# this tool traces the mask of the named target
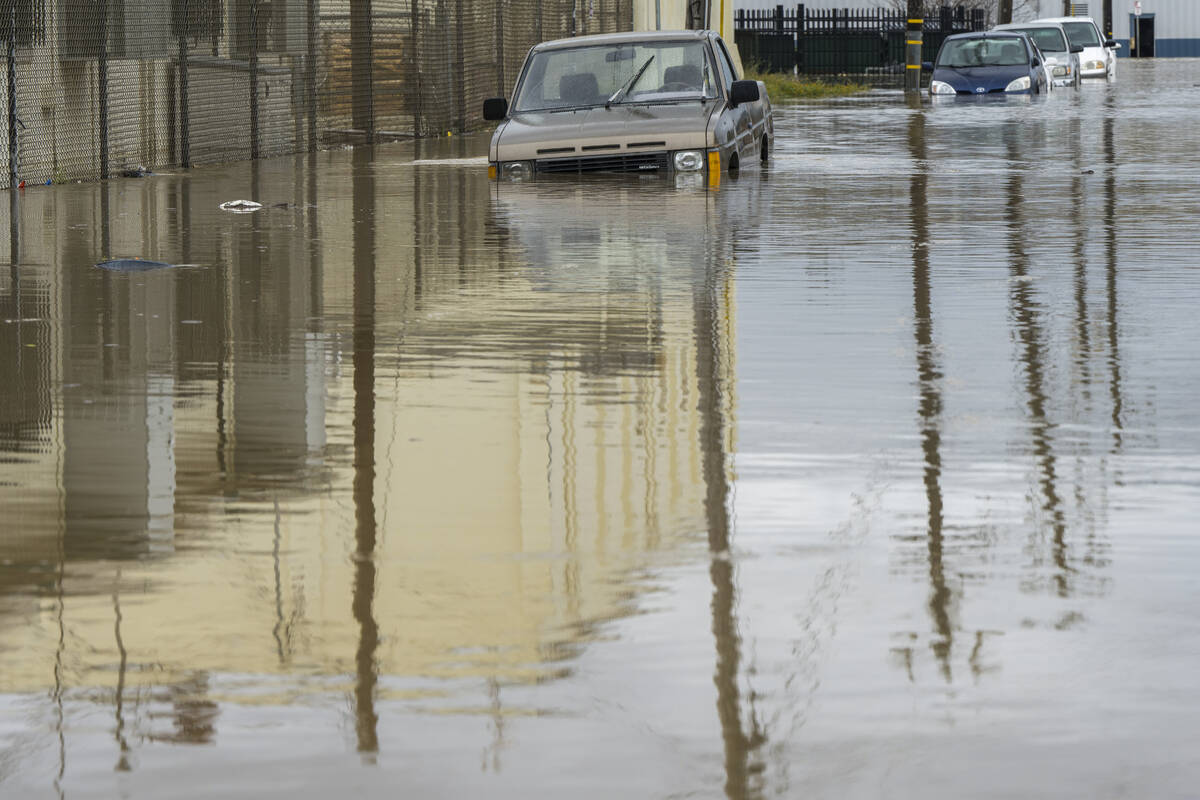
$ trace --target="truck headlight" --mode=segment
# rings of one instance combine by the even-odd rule
[[[685,150],[675,152],[673,156],[674,170],[681,172],[689,172],[701,170],[704,166],[705,160],[702,152],[695,150]]]
[[[948,83],[935,80],[930,82],[929,90],[931,95],[949,95],[956,94],[956,90]]]
[[[1031,80],[1029,76],[1024,76],[1014,80],[1007,85],[1005,89],[1006,92],[1011,92],[1028,91],[1031,86]]]
[[[524,180],[532,177],[533,173],[532,163],[525,161],[515,161],[511,162],[502,162],[500,171],[502,177],[512,180]]]

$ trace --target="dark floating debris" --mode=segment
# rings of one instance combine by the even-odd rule
[[[102,269],[119,272],[137,272],[172,267],[173,265],[168,263],[137,258],[127,258],[125,259],[115,259],[97,263],[95,266]]]

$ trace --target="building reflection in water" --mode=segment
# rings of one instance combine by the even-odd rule
[[[114,763],[137,770],[142,742],[218,742],[231,674],[260,676],[260,692],[339,691],[350,699],[356,748],[366,756],[389,748],[379,726],[387,703],[446,710],[485,688],[497,768],[506,733],[508,688],[561,678],[603,622],[632,612],[642,567],[675,561],[700,530],[708,530],[717,705],[729,797],[750,797],[760,737],[745,695],[728,506],[733,366],[728,233],[708,235],[711,194],[628,186],[615,192],[612,215],[596,215],[587,187],[537,189],[489,199],[481,175],[455,168],[411,168],[404,181],[379,180],[380,159],[363,150],[260,162],[211,182],[187,176],[46,190],[24,212],[48,221],[4,293],[5,314],[39,321],[3,329],[4,363],[4,451],[17,464],[0,466],[8,526],[22,532],[0,544],[13,567],[0,572],[0,611],[29,621],[0,633],[0,690],[11,693],[54,691],[63,774],[69,775],[73,708],[109,697]],[[108,255],[142,255],[181,267],[126,275],[93,268]],[[256,196],[270,205],[256,215],[226,215],[217,205],[236,196]],[[21,603],[51,596],[57,611],[44,618]],[[297,669],[328,679],[312,690],[291,683]],[[41,562],[57,565],[52,582],[38,575]],[[643,224],[666,211],[670,225]],[[75,747],[95,747],[81,730]]]

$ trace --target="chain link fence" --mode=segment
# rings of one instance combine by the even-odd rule
[[[632,0],[1,0],[0,33],[6,75],[0,81],[8,135],[0,135],[0,163],[5,164],[3,186],[101,178],[180,166],[248,159],[323,147],[467,130],[480,125],[482,99],[509,93],[528,48],[540,40],[632,29]]]

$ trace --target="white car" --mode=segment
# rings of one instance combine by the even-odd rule
[[[1079,86],[1081,71],[1080,53],[1085,49],[1081,46],[1069,44],[1067,34],[1060,23],[1038,22],[1036,23],[1010,23],[996,26],[993,30],[1008,30],[1024,33],[1032,39],[1043,55],[1047,78],[1053,86]]]
[[[1121,46],[1116,41],[1104,38],[1099,28],[1091,17],[1055,17],[1035,20],[1033,24],[1046,23],[1057,23],[1062,25],[1070,44],[1084,47],[1079,56],[1082,68],[1081,78],[1115,78],[1117,57],[1116,51]]]

